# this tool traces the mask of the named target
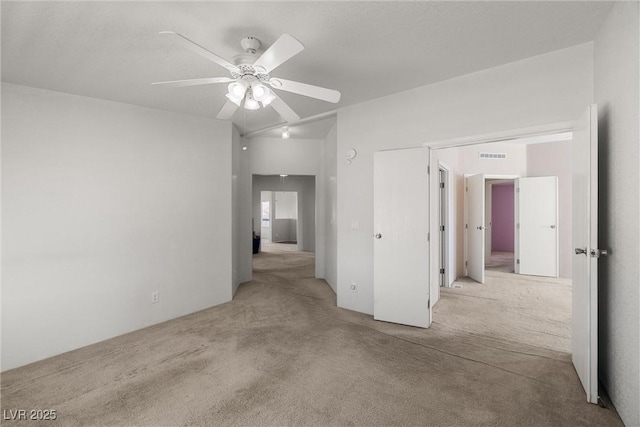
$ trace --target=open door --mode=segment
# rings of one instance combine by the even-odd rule
[[[466,250],[467,248],[466,260],[467,276],[480,283],[484,283],[485,247],[485,174],[478,174],[470,176],[465,179],[466,188],[465,195],[465,211],[466,217],[465,230],[467,239]]]
[[[426,148],[374,152],[374,319],[384,321],[420,327],[429,327],[431,323],[429,269],[429,183],[428,176],[429,154]]]
[[[572,263],[572,361],[586,393],[588,402],[598,403],[598,258],[607,252],[598,250],[598,151],[597,128],[597,109],[595,105],[591,105],[581,118],[576,122],[573,133],[572,154],[573,177],[572,182],[572,237],[575,254]]]
[[[516,259],[515,272],[520,274],[553,277],[558,277],[559,268],[558,253],[558,181],[556,176],[549,176],[545,177],[533,177],[519,178],[515,180],[516,220]]]

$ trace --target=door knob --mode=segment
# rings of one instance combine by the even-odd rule
[[[379,233],[378,233],[373,236],[377,239],[381,239],[382,235]]]
[[[555,229],[557,227],[555,225],[551,225],[550,227],[551,229]]]
[[[575,248],[575,253],[576,255],[583,254],[587,255],[587,248]]]
[[[486,228],[482,226],[478,226],[477,229],[479,230],[483,230]]]
[[[599,258],[602,256],[608,256],[608,251],[606,250],[592,249],[591,252],[591,257],[598,258]]]

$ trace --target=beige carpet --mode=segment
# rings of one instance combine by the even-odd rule
[[[507,426],[621,426],[615,412],[587,403],[567,353],[556,349],[566,347],[567,335],[560,325],[543,332],[546,326],[566,323],[566,319],[541,321],[540,314],[554,310],[533,308],[550,302],[541,300],[540,284],[532,280],[515,293],[514,301],[524,300],[520,306],[510,307],[504,300],[509,278],[494,277],[500,283],[494,290],[489,283],[484,290],[470,283],[442,292],[442,298],[435,308],[435,324],[427,330],[377,322],[369,316],[337,308],[335,295],[324,281],[313,279],[313,254],[267,248],[271,251],[255,256],[255,281],[242,285],[232,302],[1,374],[2,409],[56,409],[59,419],[39,425],[221,425],[417,425],[450,426],[498,425]],[[4,420],[3,425],[38,425],[32,422],[13,423]],[[532,302],[523,302],[533,294]]]

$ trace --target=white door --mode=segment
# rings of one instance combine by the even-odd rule
[[[558,212],[557,177],[553,176],[545,177],[530,177],[515,179],[516,198],[516,272],[520,274],[554,277],[558,277],[559,266],[558,257]]]
[[[374,157],[374,250],[374,319],[384,321],[420,327],[429,327],[431,322],[429,271],[429,211],[428,148],[375,152]]]
[[[481,283],[484,283],[485,241],[485,174],[478,174],[466,177],[466,193],[465,203],[466,221],[465,228],[467,239],[467,254],[466,258],[467,276]]]
[[[572,262],[572,360],[590,403],[598,403],[598,284],[597,280],[598,270],[598,259],[601,254],[598,247],[598,173],[597,107],[592,104],[575,125],[572,146],[572,165],[573,169],[572,192],[572,239],[575,253]]]

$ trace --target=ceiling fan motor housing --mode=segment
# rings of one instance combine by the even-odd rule
[[[231,70],[232,78],[242,79],[245,76],[252,76],[262,82],[269,80],[269,74],[253,66],[253,64],[257,61],[258,57],[256,53],[261,44],[258,38],[252,37],[246,37],[241,40],[240,44],[245,52],[234,56],[233,61],[237,67],[238,71]]]
[[[261,43],[260,40],[254,37],[244,37],[240,42],[241,46],[246,53],[250,53],[255,55],[255,54],[260,47]]]

